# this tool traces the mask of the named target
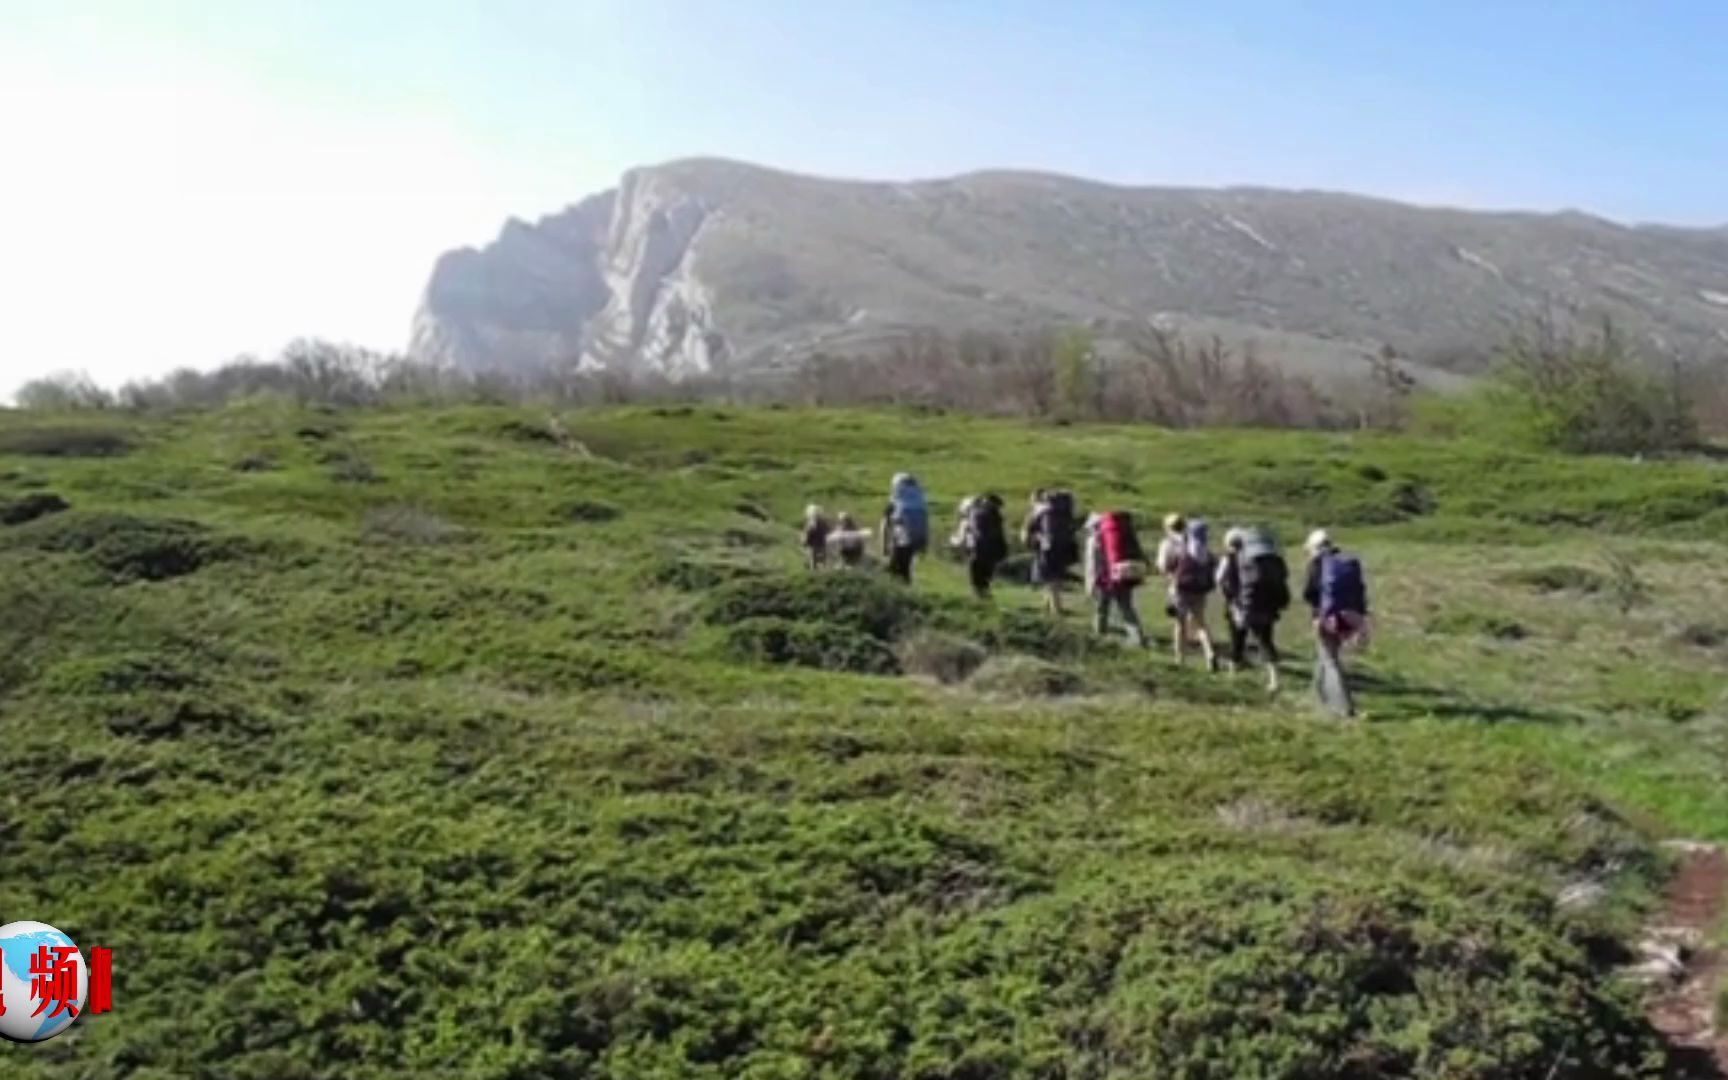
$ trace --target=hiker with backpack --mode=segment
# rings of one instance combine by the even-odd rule
[[[1080,548],[1074,496],[1069,491],[1040,489],[1031,496],[1031,509],[1022,530],[1024,545],[1034,553],[1032,582],[1044,590],[1047,611],[1055,616],[1063,614],[1061,592],[1069,573],[1080,560]]]
[[[907,584],[911,584],[913,561],[927,549],[929,536],[928,513],[924,494],[916,478],[908,473],[899,473],[892,478],[888,503],[883,512],[881,536],[884,556],[887,560],[889,573]]]
[[[1085,524],[1084,576],[1090,592],[1096,600],[1095,631],[1102,636],[1108,630],[1110,611],[1113,606],[1120,612],[1129,638],[1135,646],[1143,648],[1148,645],[1148,639],[1134,603],[1134,590],[1146,580],[1150,572],[1130,513],[1121,511],[1090,515]]]
[[[1168,600],[1166,610],[1174,625],[1174,652],[1177,665],[1184,664],[1190,639],[1197,640],[1201,647],[1208,670],[1218,670],[1217,652],[1206,621],[1206,599],[1216,587],[1216,560],[1209,547],[1209,528],[1203,520],[1189,521],[1177,512],[1164,518],[1165,534],[1157,556],[1158,568],[1168,581]]]
[[[962,501],[960,508],[960,519],[951,542],[966,558],[971,587],[978,599],[989,599],[996,569],[1008,554],[1007,538],[1002,514],[1003,504],[1000,497],[991,492]]]
[[[850,512],[842,511],[837,516],[835,528],[828,537],[828,543],[835,548],[844,567],[858,567],[864,562],[869,538],[869,533],[859,527],[855,518]]]
[[[1231,670],[1240,670],[1246,663],[1247,647],[1251,639],[1267,669],[1268,691],[1276,694],[1280,688],[1279,655],[1274,639],[1275,624],[1290,602],[1287,565],[1270,533],[1259,529],[1233,528],[1226,533],[1224,556],[1220,559],[1217,577],[1219,589],[1227,605],[1226,613],[1231,636]]]
[[[806,506],[802,538],[808,568],[813,571],[821,569],[827,564],[829,539],[832,528],[821,508],[814,504]]]
[[[1344,716],[1354,716],[1355,708],[1341,660],[1341,652],[1345,647],[1365,645],[1369,631],[1369,615],[1366,585],[1359,559],[1339,549],[1325,529],[1317,529],[1309,537],[1305,545],[1309,558],[1303,596],[1312,611],[1319,656],[1316,668],[1315,688],[1323,704]]]

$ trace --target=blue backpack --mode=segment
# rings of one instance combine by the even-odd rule
[[[1331,553],[1322,558],[1320,570],[1320,614],[1326,616],[1341,613],[1367,614],[1367,593],[1362,569],[1358,558],[1340,553]]]
[[[929,537],[928,512],[923,492],[915,480],[909,477],[893,486],[890,496],[892,511],[891,521],[895,532],[894,542],[897,547],[908,547],[920,552],[927,550]]]

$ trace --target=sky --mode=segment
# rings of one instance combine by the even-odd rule
[[[1119,0],[268,0],[0,0],[0,395],[41,374],[81,370],[109,387],[184,366],[207,368],[243,353],[268,356],[297,335],[400,349],[419,293],[439,252],[492,239],[508,216],[533,220],[607,187],[628,167],[688,156],[723,156],[820,175],[905,179],[1000,167],[1057,171],[1127,184],[1252,185],[1348,190],[1437,205],[1585,211],[1622,221],[1728,225],[1728,4],[1718,0]]]

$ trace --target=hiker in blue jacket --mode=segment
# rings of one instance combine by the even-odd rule
[[[908,473],[898,473],[892,478],[889,501],[882,516],[881,534],[883,554],[887,561],[888,573],[907,584],[911,583],[914,558],[927,549],[929,536],[928,513],[924,494],[915,477]]]

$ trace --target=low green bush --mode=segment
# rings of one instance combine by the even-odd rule
[[[883,675],[899,674],[901,667],[894,651],[878,638],[835,624],[808,623],[770,616],[759,616],[744,619],[727,627],[724,636],[726,650],[732,657],[753,662],[796,665],[824,670]]]
[[[765,616],[800,623],[840,627],[887,642],[922,622],[928,610],[928,602],[917,594],[881,576],[849,573],[826,573],[765,576],[733,581],[715,588],[703,601],[703,614],[707,622],[724,627]]]
[[[1480,636],[1505,641],[1519,641],[1529,636],[1529,629],[1516,620],[1502,614],[1467,610],[1447,612],[1426,621],[1425,629],[1431,633],[1464,636]]]
[[[979,693],[994,697],[1027,698],[1051,697],[1075,694],[1084,688],[1084,679],[1077,671],[1032,656],[1020,655],[994,656],[981,665],[968,681],[968,685]]]
[[[87,427],[32,427],[0,432],[0,452],[45,457],[113,457],[129,453],[135,444],[126,433],[115,429]]]
[[[1570,591],[1586,594],[1594,594],[1603,591],[1608,585],[1607,577],[1599,572],[1583,567],[1567,564],[1551,564],[1512,570],[1501,575],[1499,579],[1509,584],[1527,587],[1541,593],[1549,593]]]
[[[933,630],[919,630],[898,644],[896,651],[901,669],[909,674],[926,676],[945,684],[962,682],[987,660],[989,654],[985,647],[971,640]]]
[[[62,497],[50,492],[36,492],[14,500],[0,501],[0,525],[14,525],[23,524],[44,516],[70,509],[69,505]]]
[[[208,564],[237,556],[243,548],[236,540],[220,537],[196,522],[166,518],[147,518],[125,514],[68,511],[18,528],[13,541],[42,551],[79,553],[117,581],[159,581],[190,574]]]

